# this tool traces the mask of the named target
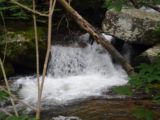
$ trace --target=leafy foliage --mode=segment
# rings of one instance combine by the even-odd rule
[[[159,85],[160,83],[160,58],[157,58],[154,62],[153,64],[142,64],[136,67],[140,70],[139,71],[137,74],[130,76],[131,80],[130,79],[129,84],[131,85],[121,86],[113,89],[113,91],[119,94],[123,94],[131,96],[133,93],[132,87],[130,86],[134,86],[134,89],[143,91],[151,95],[153,102],[160,104],[160,94],[157,92],[153,92],[154,89],[158,89],[159,91],[160,87]],[[143,107],[139,107],[139,108],[133,111],[132,113],[137,119],[154,120],[156,115],[150,110],[147,109]]]
[[[30,18],[28,13],[25,11],[27,10],[25,10],[19,6],[16,5],[10,2],[10,0],[0,0],[0,12],[4,12],[2,13],[6,16],[4,17],[16,17],[18,19],[25,19],[25,20]],[[32,7],[32,1],[30,0],[16,0],[19,2],[25,5],[30,8]]]
[[[153,112],[143,107],[140,107],[135,110],[130,113],[132,114],[138,119],[152,120],[154,120],[156,116]]]
[[[38,120],[35,118],[31,118],[25,115],[19,116],[18,117],[14,116],[7,116],[4,114],[0,114],[0,118],[4,120]]]
[[[124,94],[130,96],[133,94],[132,90],[130,86],[126,85],[127,86],[122,86],[113,88],[113,91],[119,94]]]
[[[138,89],[140,89],[140,88],[146,92],[150,92],[151,88],[152,90],[153,84],[154,83],[160,83],[160,58],[158,58],[158,60],[157,58],[153,64],[142,64],[136,68],[140,69],[139,73],[135,75],[130,76],[131,78],[132,79],[128,82],[131,84],[136,85],[134,86]]]
[[[8,98],[8,94],[4,93],[6,92],[0,91],[0,101],[3,101],[7,99]]]
[[[156,26],[158,27],[155,27],[155,31],[157,35],[160,35],[160,26]]]
[[[123,4],[124,3],[120,0],[119,1],[115,1],[110,4],[108,8],[108,9],[112,9],[113,8],[117,11],[121,11]]]
[[[143,6],[147,7],[148,3],[154,5],[160,4],[160,1],[158,0],[154,0],[147,2],[145,1],[147,0],[104,0],[104,7],[108,9],[115,9],[117,11],[121,11],[122,7],[125,6],[130,7],[131,5],[139,8]]]
[[[155,103],[160,104],[160,95],[156,95],[158,96],[154,96],[153,99]]]

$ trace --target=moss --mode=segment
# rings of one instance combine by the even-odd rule
[[[8,38],[7,39],[8,42],[6,56],[6,60],[13,65],[17,73],[17,70],[17,69],[21,69],[23,68],[25,72],[25,69],[30,70],[35,70],[36,64],[36,56],[35,47],[34,30],[33,25],[32,25],[24,27],[23,25],[24,29],[25,30],[17,30],[14,32],[10,32],[10,30],[7,34]],[[39,46],[40,54],[40,65],[42,62],[42,65],[44,60],[46,49],[46,43],[44,39],[44,37],[46,34],[46,28],[42,27],[38,27]],[[3,56],[4,49],[4,45],[6,44],[1,44],[0,47],[0,56]],[[22,72],[20,71],[18,71],[18,72]],[[13,29],[12,31],[14,31]]]
[[[35,38],[34,29],[32,25],[30,28],[29,26],[29,28],[25,30],[25,37],[28,39],[33,40]],[[38,37],[40,38],[44,36],[45,36],[46,30],[46,28],[38,26],[37,29]]]

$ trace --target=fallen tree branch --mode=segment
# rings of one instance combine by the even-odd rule
[[[41,16],[48,17],[48,14],[44,14],[38,11],[32,9],[14,0],[11,0],[11,2],[29,11],[33,13]]]
[[[159,12],[160,12],[160,7],[155,6],[151,4],[147,4],[147,6]]]
[[[85,30],[90,33],[97,42],[98,43],[100,43],[103,47],[107,49],[108,51],[112,56],[114,58],[121,63],[123,67],[126,71],[128,74],[132,74],[134,73],[134,69],[133,68],[128,62],[112,45],[113,44],[110,44],[102,34],[94,27],[89,23],[81,16],[64,0],[57,0],[66,10],[69,14],[81,28]]]

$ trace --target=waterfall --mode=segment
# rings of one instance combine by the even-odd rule
[[[126,73],[120,65],[113,65],[111,57],[105,49],[96,43],[92,44],[94,45],[87,44],[84,48],[71,46],[67,46],[53,45],[51,52],[51,57],[44,86],[44,89],[42,99],[42,105],[57,105],[70,103],[75,101],[74,100],[87,98],[91,96],[99,96],[103,95],[103,93],[107,91],[112,87],[126,84],[128,80],[128,77]],[[36,105],[37,99],[37,80],[35,76],[25,76],[27,77],[22,77],[18,79],[14,82],[14,87],[18,90],[18,94],[21,99],[29,104]]]

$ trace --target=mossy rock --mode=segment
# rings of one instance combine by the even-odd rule
[[[10,31],[6,33],[7,37],[7,50],[5,56],[6,56],[6,60],[14,66],[16,73],[17,71],[19,72],[23,71],[24,72],[29,72],[36,71],[36,51],[34,33],[34,29],[32,25],[28,26],[21,26],[24,27],[24,30],[16,30],[16,32],[13,32],[14,30]],[[38,27],[38,35],[39,51],[40,67],[42,68],[45,56],[46,50],[47,47],[45,38],[46,34],[46,28],[42,27]],[[1,40],[0,49],[0,56],[3,56],[4,54],[4,48],[6,44],[5,40]]]

